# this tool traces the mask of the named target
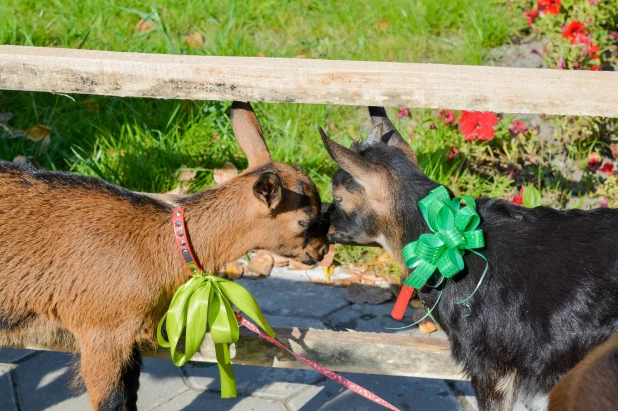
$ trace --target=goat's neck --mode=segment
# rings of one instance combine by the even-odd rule
[[[187,229],[196,258],[207,273],[213,273],[227,263],[241,257],[253,248],[251,230],[254,224],[250,221],[249,212],[250,205],[247,203],[252,199],[247,199],[247,189],[243,186],[240,190],[235,184],[225,184],[218,188],[202,192],[183,201]]]

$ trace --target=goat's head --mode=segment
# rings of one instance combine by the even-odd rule
[[[363,142],[357,141],[349,148],[344,147],[330,139],[320,127],[319,131],[329,154],[340,167],[332,178],[333,201],[326,214],[330,222],[329,239],[336,243],[363,245],[380,245],[393,253],[397,256],[404,240],[404,232],[409,225],[411,219],[421,219],[416,204],[435,184],[421,172],[417,165],[415,153],[391,123],[382,107],[369,107],[373,127]]]
[[[249,103],[234,102],[232,108],[232,126],[237,140],[248,159],[249,167],[242,175],[241,181],[248,181],[253,194],[245,206],[253,226],[248,228],[255,248],[262,248],[284,256],[296,259],[306,264],[313,264],[321,260],[328,251],[326,236],[329,223],[321,217],[320,209],[321,203],[317,188],[304,171],[297,167],[281,163],[274,163],[265,142],[259,122]]]

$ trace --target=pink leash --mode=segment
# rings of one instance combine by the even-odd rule
[[[358,385],[335,373],[293,352],[274,339],[267,335],[262,333],[256,326],[235,312],[235,316],[240,323],[263,339],[290,353],[299,360],[339,384],[386,408],[396,411],[401,411],[376,395]],[[192,274],[201,271],[192,251],[187,230],[186,230],[184,218],[184,207],[175,207],[173,211],[173,223],[175,236],[178,248],[189,270]]]
[[[305,364],[337,383],[384,407],[394,411],[400,411],[400,410],[383,399],[369,391],[347,379],[295,353],[276,340],[261,332],[255,325],[239,315],[238,313],[235,313],[236,317],[240,324],[241,324],[256,334],[262,339],[266,340],[291,354]]]

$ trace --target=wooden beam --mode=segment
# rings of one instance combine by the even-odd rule
[[[334,371],[387,375],[462,380],[467,378],[451,359],[447,340],[438,338],[416,337],[397,334],[370,333],[349,331],[341,332],[324,330],[289,328],[276,328],[275,332],[279,341],[294,352]],[[310,369],[290,355],[245,329],[241,327],[241,336],[239,342],[231,347],[233,363],[238,364],[279,368]],[[199,362],[216,362],[214,346],[208,334],[200,350],[191,360]],[[70,352],[74,349],[70,346],[43,346],[26,344],[15,348],[22,348]],[[161,348],[155,352],[144,352],[143,356],[159,358],[170,358],[169,350]]]
[[[163,55],[16,46],[0,46],[0,89],[174,99],[231,100],[348,105],[376,105],[404,107],[442,108],[515,113],[535,113],[618,117],[618,73],[564,70],[374,62],[265,58]]]

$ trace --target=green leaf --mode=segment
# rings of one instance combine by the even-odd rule
[[[524,188],[523,199],[523,205],[528,208],[533,208],[541,205],[541,193],[533,186],[527,186]]]

